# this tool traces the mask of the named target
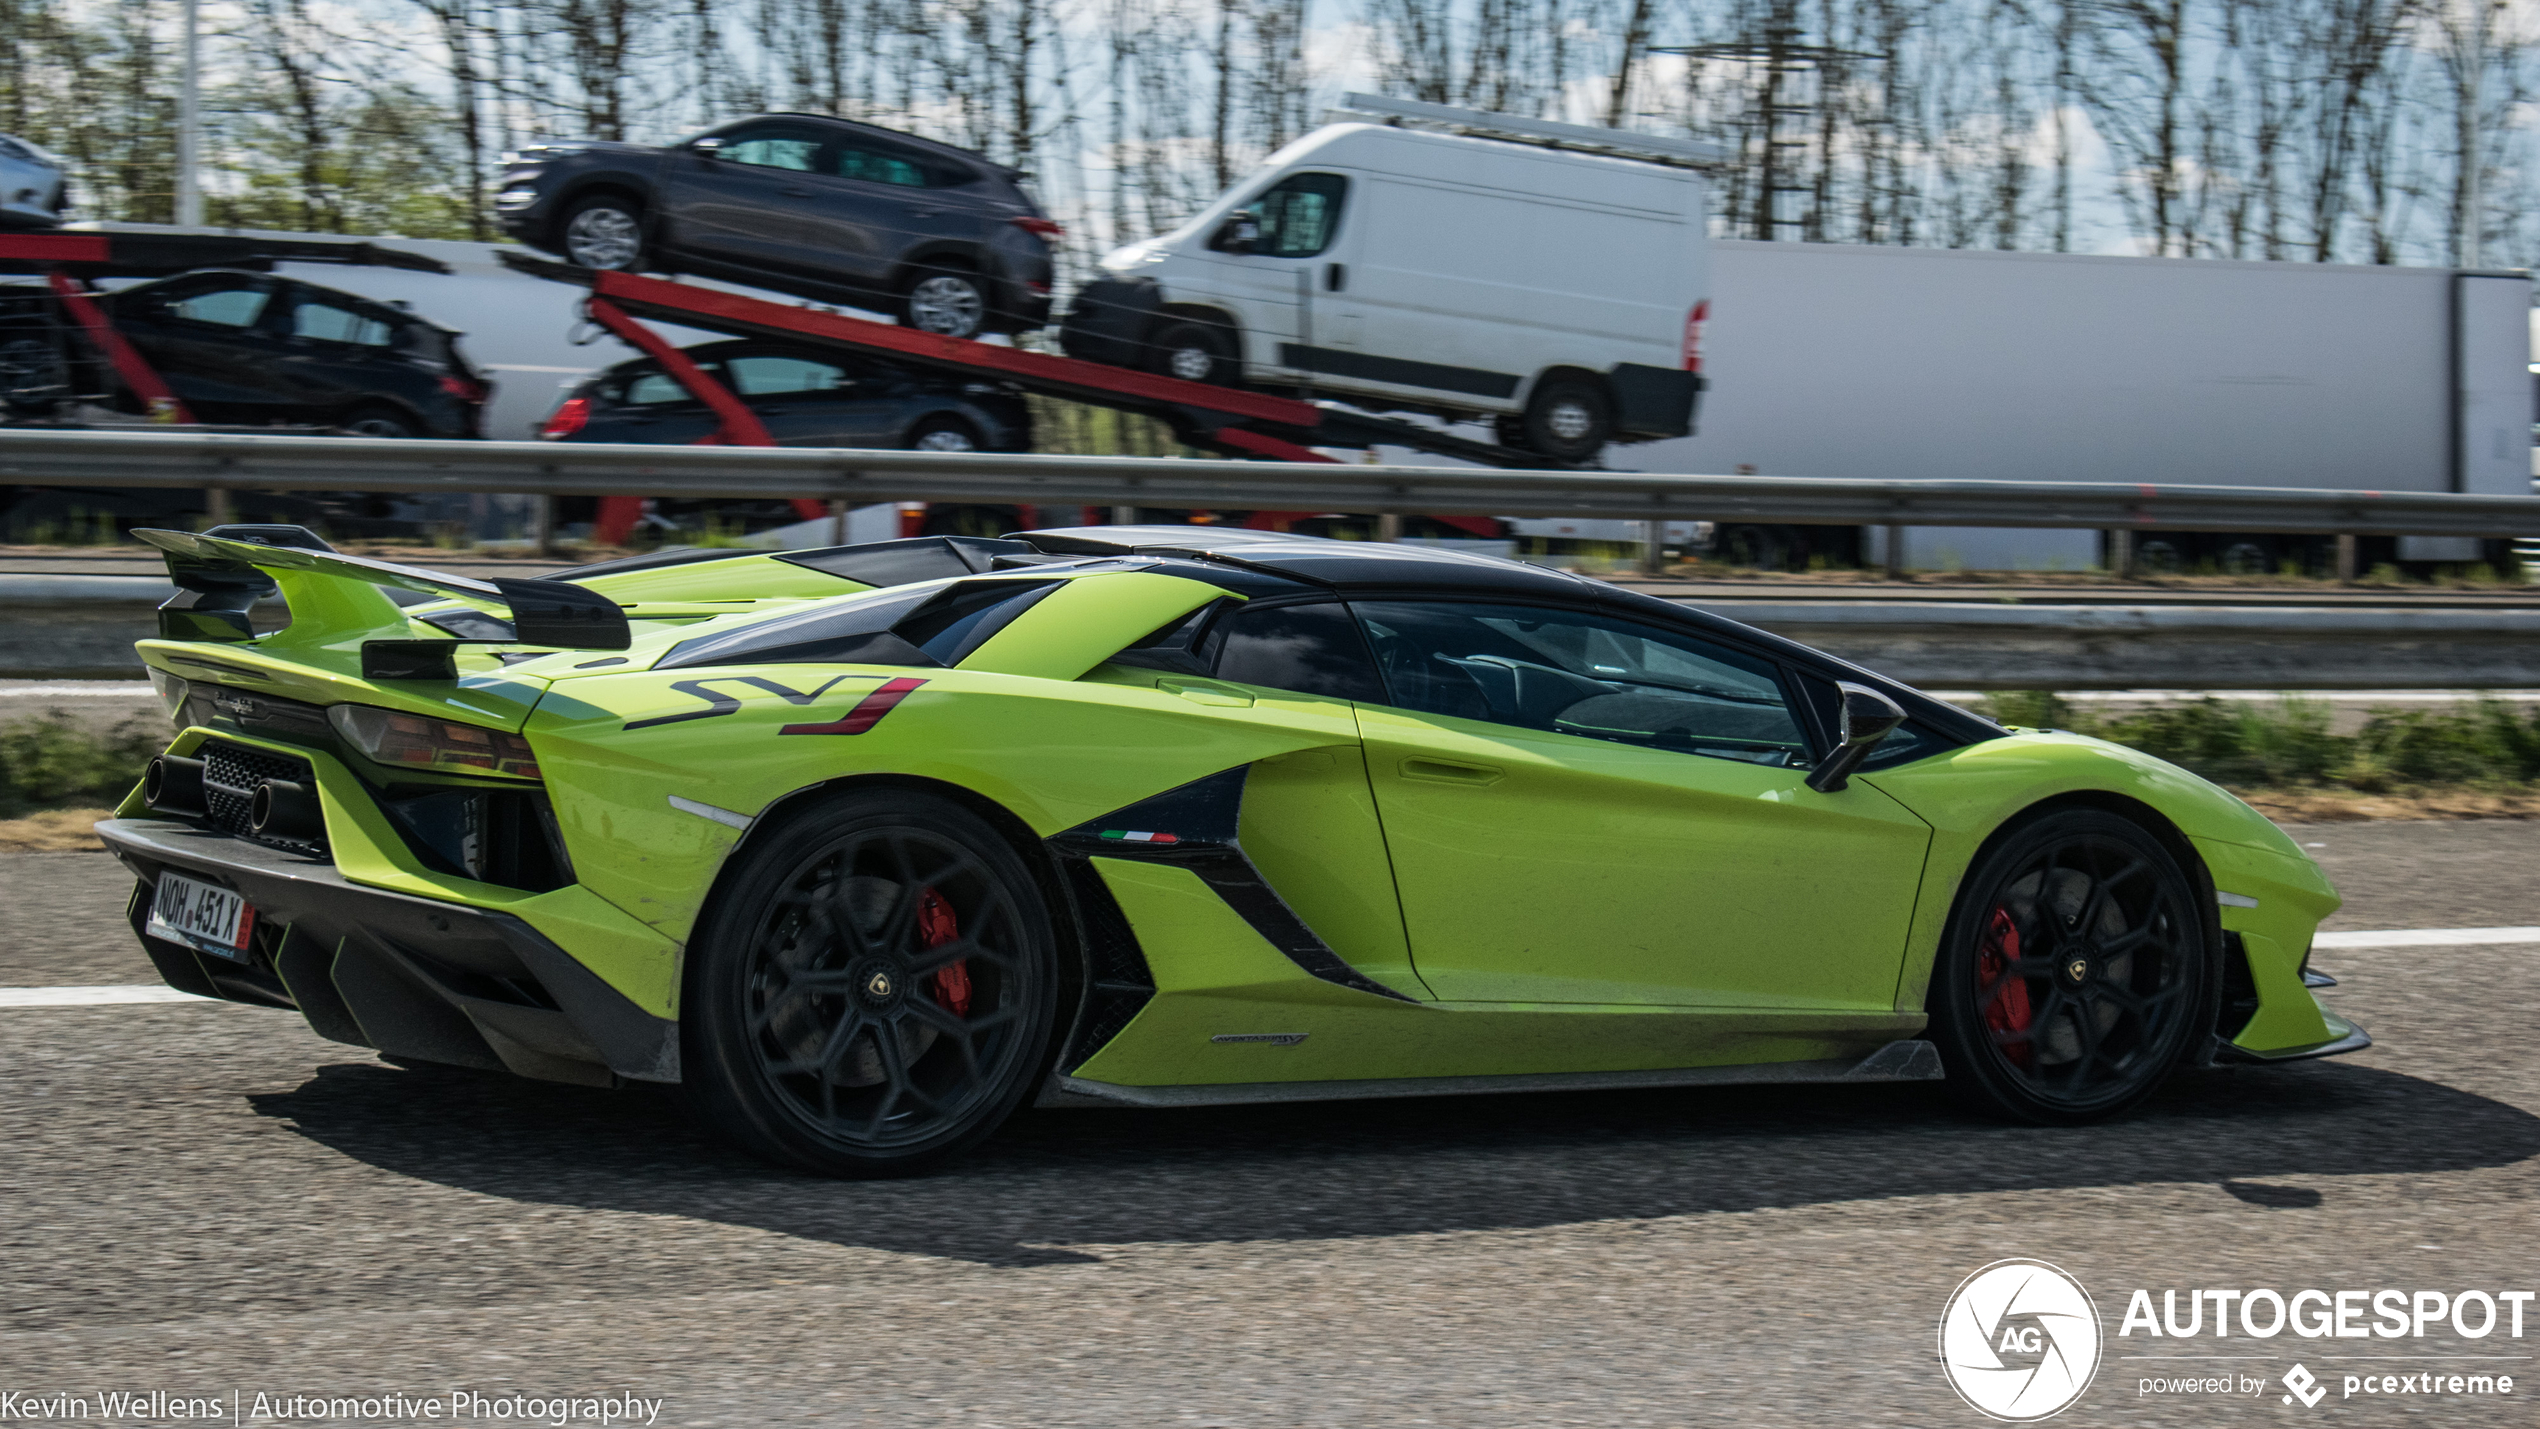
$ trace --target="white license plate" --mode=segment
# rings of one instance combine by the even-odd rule
[[[161,873],[146,927],[150,934],[186,944],[201,951],[245,962],[256,910],[239,893],[165,872]]]

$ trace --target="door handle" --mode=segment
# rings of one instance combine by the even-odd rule
[[[911,216],[921,218],[930,218],[938,215],[941,210],[920,208],[908,210]]]
[[[1222,707],[1251,707],[1255,702],[1253,697],[1238,688],[1212,681],[1187,678],[1165,678],[1156,682],[1159,689],[1198,704]]]
[[[1334,262],[1326,265],[1326,286],[1328,291],[1335,292],[1345,291],[1347,277],[1345,264]]]
[[[1403,778],[1473,787],[1486,787],[1503,779],[1505,771],[1497,767],[1424,757],[1413,757],[1402,761],[1398,769]]]

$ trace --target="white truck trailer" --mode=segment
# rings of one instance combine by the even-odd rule
[[[2528,273],[1736,241],[1715,241],[1703,367],[1708,379],[1696,436],[1610,452],[1615,464],[1641,470],[1878,479],[2139,482],[2525,494],[2532,492],[2532,288]],[[2105,559],[2096,532],[1924,528],[1907,533],[1907,565],[2078,570]],[[2322,558],[2314,548],[2261,533],[2141,533],[2143,557],[2240,568]],[[1882,530],[1736,528],[1717,533],[1726,548],[1801,563],[1811,550],[1883,560]],[[2366,552],[2366,560],[2480,560],[2479,542],[2464,538],[2402,538]]]

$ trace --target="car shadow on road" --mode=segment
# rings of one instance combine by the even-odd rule
[[[2107,1126],[2067,1129],[2013,1127],[1964,1115],[1934,1086],[1716,1089],[1445,1098],[1174,1111],[1051,1110],[1025,1113],[971,1155],[924,1182],[841,1183],[772,1168],[730,1149],[686,1119],[668,1089],[612,1093],[464,1072],[337,1064],[290,1092],[252,1097],[256,1110],[343,1154],[403,1176],[527,1202],[697,1218],[834,1243],[1008,1265],[1084,1260],[1100,1245],[1392,1236],[1815,1205],[1918,1195],[2186,1182],[2260,1187],[2276,1179],[2435,1172],[2507,1165],[2540,1153],[2540,1118],[2495,1100],[2367,1065],[2315,1063],[2184,1078],[2136,1114]],[[2254,1197],[2295,1215],[2319,1197]]]

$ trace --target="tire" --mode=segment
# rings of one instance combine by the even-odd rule
[[[976,452],[982,449],[979,436],[971,424],[957,417],[937,416],[920,421],[911,431],[906,442],[907,449],[924,451]]]
[[[559,246],[568,260],[584,268],[633,272],[642,262],[645,239],[642,211],[633,200],[615,195],[597,195],[575,204],[559,228]]]
[[[1241,365],[1233,334],[1220,324],[1186,318],[1169,320],[1156,331],[1149,350],[1149,367],[1160,375],[1221,386],[1240,385]]]
[[[2220,937],[2212,903],[2159,840],[2131,820],[2097,809],[2062,809],[2018,822],[1995,840],[1971,870],[1943,938],[1928,997],[1931,1025],[1953,1092],[1982,1111],[2031,1124],[2079,1124],[2119,1115],[2150,1095],[2178,1068],[2199,1054],[2215,1023],[2220,985]]]
[[[903,289],[898,317],[903,325],[944,336],[967,339],[976,337],[987,328],[992,308],[984,281],[977,273],[959,268],[940,267],[919,270]]]
[[[1616,428],[1613,404],[1602,383],[1580,376],[1555,376],[1539,382],[1520,421],[1520,434],[1529,449],[1562,462],[1582,462],[1595,456],[1612,439]]]
[[[345,435],[402,439],[420,438],[424,433],[412,419],[395,409],[382,406],[371,406],[357,409],[337,425]]]
[[[847,792],[807,806],[751,839],[691,943],[682,1001],[684,1088],[704,1121],[763,1157],[840,1177],[884,1177],[920,1173],[989,1136],[1030,1094],[1047,1067],[1059,985],[1057,935],[1040,889],[1016,851],[978,816],[932,795],[894,788]]]

